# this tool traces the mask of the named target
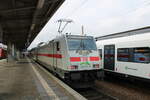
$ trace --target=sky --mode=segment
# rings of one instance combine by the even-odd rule
[[[30,49],[37,46],[38,43],[43,42],[47,42],[55,38],[55,37],[60,34],[57,32],[59,25],[58,20],[61,19],[70,19],[74,21],[68,25],[63,32],[64,33],[70,33],[76,35],[82,34],[81,33],[81,27],[83,24],[84,28],[84,33],[88,35],[96,37],[115,33],[117,32],[121,32],[139,28],[150,26],[150,1],[148,0],[65,0],[65,1],[62,5],[48,22],[40,32],[38,35],[31,44],[28,49]]]

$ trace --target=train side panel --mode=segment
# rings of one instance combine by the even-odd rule
[[[46,65],[52,66],[52,67],[49,68],[52,70],[53,70],[53,58],[52,59],[53,54],[53,50],[47,47],[50,46],[50,47],[54,45],[48,44],[44,46],[43,46],[39,48],[38,47],[37,54],[37,60],[40,62],[45,64]]]
[[[61,38],[61,39],[52,41],[48,44],[42,47],[38,48],[38,52],[37,56],[38,54],[37,60],[44,64],[45,64],[46,67],[54,72],[57,72],[55,73],[59,74],[60,77],[64,78],[64,74],[65,74],[67,70],[67,66],[69,66],[68,58],[67,58],[68,56],[66,48],[67,48],[66,43],[66,42],[65,38]]]
[[[145,41],[140,41],[128,42],[124,43],[116,44],[116,53],[115,62],[116,60],[115,68],[115,72],[122,73],[129,75],[130,75],[138,77],[150,79],[150,60],[149,62],[150,56],[150,41],[148,40],[143,40]],[[126,55],[123,53],[121,53],[117,54],[117,52],[119,49],[119,48],[123,50],[128,49],[133,51],[129,51],[130,53],[132,52],[133,54],[130,54]],[[135,56],[133,57],[127,58],[129,57],[126,56]],[[145,50],[148,50],[148,52],[143,51]],[[139,51],[141,52],[137,52],[137,50]],[[129,60],[130,59],[132,60]]]
[[[124,37],[120,38],[104,40],[100,41],[97,42],[98,49],[103,51],[102,52],[103,66],[103,67],[106,72],[111,72],[125,75],[127,78],[127,76],[131,76],[139,78],[150,79],[150,60],[150,41],[149,39],[150,33],[145,33],[147,34],[144,34],[133,36]],[[104,47],[108,46],[112,46],[110,45],[114,45],[115,48],[114,59],[115,57],[114,64],[115,62],[114,67],[113,69],[108,68],[112,66],[107,67],[105,63],[107,59],[108,63],[109,63],[113,55],[110,53],[113,51],[109,50],[105,50],[106,48]],[[105,57],[108,56],[110,57]]]
[[[61,53],[62,57],[62,64],[60,64],[59,63],[58,68],[63,70],[66,71],[68,70],[69,63],[68,58],[69,54],[68,56],[68,49],[66,39],[66,37],[64,36],[60,38],[59,41],[60,47],[60,51],[59,52]],[[63,68],[62,66],[63,64]]]

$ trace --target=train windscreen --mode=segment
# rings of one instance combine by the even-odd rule
[[[80,39],[82,38],[78,39],[72,38],[73,39],[68,39],[68,46],[69,50],[97,50],[95,41],[92,39]]]

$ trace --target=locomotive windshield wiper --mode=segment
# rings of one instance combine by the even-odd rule
[[[77,51],[80,50],[84,50],[85,48],[85,46],[83,40],[81,38],[80,43],[80,44],[77,50]]]
[[[87,41],[85,41],[82,39],[81,38],[80,45],[76,51],[78,52],[80,50],[86,50],[90,52],[93,52],[87,47],[89,46],[84,43]]]
[[[84,42],[87,42],[85,39],[83,43],[82,42],[83,50],[85,50],[90,51],[91,53],[91,51],[89,47],[88,48],[89,45]],[[82,39],[81,41],[83,41]]]

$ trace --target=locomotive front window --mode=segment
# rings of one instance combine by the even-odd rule
[[[95,41],[92,39],[68,39],[68,46],[69,50],[96,50],[97,49],[96,46]]]

